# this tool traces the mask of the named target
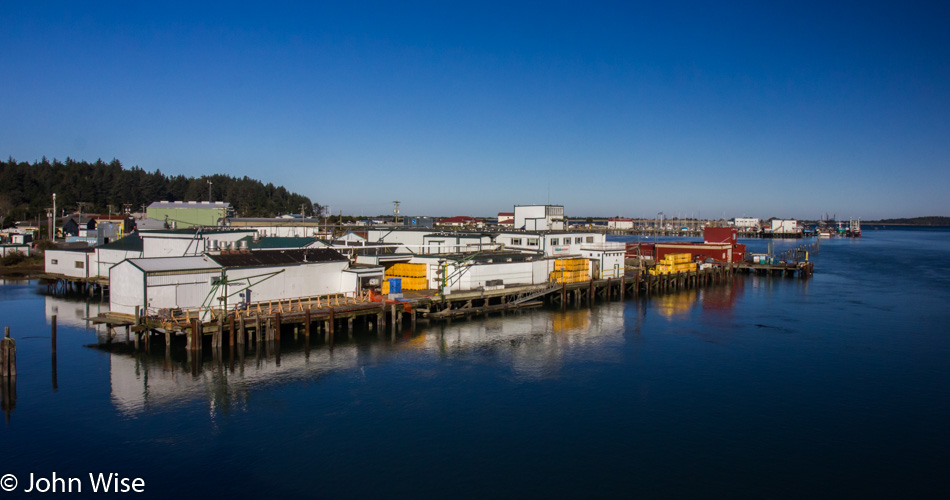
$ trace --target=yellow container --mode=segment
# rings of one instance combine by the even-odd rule
[[[426,278],[426,264],[419,264],[397,263],[385,271],[385,277],[423,278]]]
[[[390,286],[389,285],[389,281],[388,279],[384,279],[382,285],[382,294],[384,295],[388,295],[389,293]]]

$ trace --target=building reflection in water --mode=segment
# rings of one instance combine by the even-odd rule
[[[619,361],[625,331],[624,302],[597,304],[593,309],[581,308],[565,311],[534,310],[446,323],[434,323],[393,335],[389,329],[384,332],[356,330],[353,341],[338,333],[336,344],[327,344],[322,335],[313,335],[308,341],[301,335],[285,334],[279,350],[273,343],[228,347],[216,352],[206,346],[200,353],[189,353],[177,339],[169,349],[161,342],[152,342],[147,353],[123,344],[110,345],[111,398],[115,407],[123,413],[134,414],[156,408],[198,400],[207,400],[211,411],[240,411],[252,390],[269,384],[299,381],[315,381],[328,374],[381,364],[401,356],[431,356],[434,361],[448,357],[475,358],[486,356],[500,364],[509,366],[514,376],[537,379],[556,375],[569,357],[572,361]]]

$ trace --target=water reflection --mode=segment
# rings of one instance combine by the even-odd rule
[[[236,410],[243,407],[253,389],[267,384],[317,381],[326,375],[378,364],[394,357],[414,353],[437,361],[446,357],[475,358],[486,356],[495,362],[510,366],[516,376],[534,379],[552,376],[563,366],[565,358],[602,361],[619,361],[620,350],[610,348],[625,341],[624,303],[599,304],[594,310],[533,311],[429,325],[390,336],[358,328],[351,339],[329,344],[320,334],[305,340],[304,335],[287,335],[280,345],[270,342],[213,350],[207,347],[196,353],[186,350],[177,338],[171,347],[154,341],[146,353],[124,343],[101,347],[110,351],[111,402],[122,413],[133,414],[197,400],[207,400],[211,412]]]
[[[682,290],[676,293],[656,296],[651,299],[652,306],[660,316],[672,322],[686,318],[698,309],[705,315],[719,313],[730,314],[735,307],[738,299],[744,293],[745,279],[739,278],[728,284],[699,289]]]
[[[86,329],[95,329],[101,341],[107,341],[109,333],[105,325],[95,325],[86,319],[109,311],[109,302],[87,301],[80,299],[49,295],[44,295],[45,311],[45,321],[48,326],[51,322],[52,315],[57,315],[57,324],[61,326],[74,327]]]

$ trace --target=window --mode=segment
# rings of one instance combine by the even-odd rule
[[[588,236],[587,238],[586,236],[586,243],[592,243],[594,242],[594,238],[592,236]]]
[[[51,264],[53,265],[57,265],[58,263],[58,259],[51,259]]]
[[[583,237],[576,237],[575,240],[575,244],[579,244],[583,243]]]
[[[529,238],[527,241],[528,246],[538,246],[538,244],[539,240],[536,238]]]
[[[512,238],[511,243],[511,245],[522,245],[522,239],[520,238]]]
[[[553,245],[558,245],[559,243],[559,239],[557,238],[553,238],[550,240],[550,244]]]
[[[80,269],[84,268],[84,262],[80,261],[75,261],[75,268]]]

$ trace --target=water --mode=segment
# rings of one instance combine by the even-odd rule
[[[315,335],[309,348],[285,332],[278,363],[274,352],[247,350],[216,362],[207,347],[197,376],[180,342],[166,355],[163,343],[155,343],[149,354],[91,348],[102,334],[80,320],[101,306],[46,297],[31,282],[0,285],[0,318],[12,328],[19,352],[16,406],[3,426],[0,474],[14,473],[24,487],[29,474],[83,477],[101,472],[145,478],[147,495],[361,497],[555,497],[594,496],[774,498],[945,497],[950,490],[946,472],[950,414],[950,312],[950,232],[943,230],[868,230],[863,238],[822,240],[813,279],[743,276],[732,285],[637,301],[602,303],[592,309],[546,310],[433,325],[391,335],[359,330],[352,341],[342,334],[332,349]],[[60,324],[55,390],[49,351],[49,316],[55,312]],[[750,251],[765,250],[766,240],[749,240]],[[777,252],[804,242],[777,242]]]

